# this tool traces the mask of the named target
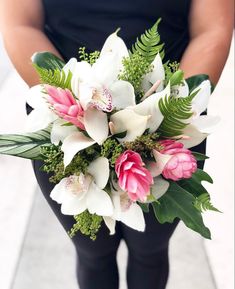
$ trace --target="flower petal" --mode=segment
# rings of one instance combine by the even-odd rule
[[[73,125],[69,126],[65,126],[63,125],[67,123],[66,122],[60,119],[57,119],[53,124],[51,132],[51,141],[53,144],[58,145],[60,141],[64,142],[64,139],[73,133],[78,131],[78,129],[74,126]]]
[[[153,177],[156,177],[160,175],[163,171],[165,167],[168,162],[172,157],[171,155],[166,154],[162,154],[156,150],[153,150],[153,154],[156,161],[156,163],[152,162],[148,164],[148,168],[151,173]]]
[[[107,114],[103,112],[93,108],[90,108],[84,112],[84,123],[86,131],[92,139],[93,139],[100,145],[107,139],[109,131]]]
[[[87,194],[87,207],[90,213],[92,214],[96,214],[102,216],[112,216],[113,214],[113,205],[110,197],[106,191],[102,190],[93,182],[94,183],[91,183],[89,190]]]
[[[186,81],[184,80],[183,84],[179,85],[176,85],[171,88],[172,94],[172,96],[177,97],[184,98],[189,96],[189,87]]]
[[[158,103],[160,99],[166,96],[169,96],[171,91],[170,90],[170,84],[168,84],[168,86],[162,91],[154,94],[150,96],[142,102],[133,108],[134,111],[140,115],[151,116],[148,121],[147,128],[149,128],[151,133],[156,131],[162,122],[164,118],[159,108]]]
[[[59,204],[62,204],[66,196],[66,186],[67,178],[65,178],[61,180],[53,189],[50,194],[50,197]]]
[[[77,63],[77,59],[75,58],[71,58],[65,65],[62,70],[64,71],[67,76],[69,72],[69,71],[73,74],[75,71]]]
[[[112,219],[114,218],[108,217],[103,217],[103,219],[106,225],[110,231],[110,235],[114,235],[115,234],[116,220]]]
[[[154,186],[153,184],[151,192],[154,197],[158,200],[160,198],[166,193],[168,189],[170,184],[169,183],[169,182],[164,179],[160,176],[159,176],[155,178],[154,179]]]
[[[153,67],[153,71],[147,74],[144,78],[142,85],[144,92],[147,92],[157,80],[164,80],[165,78],[165,71],[160,54],[157,54],[153,62],[152,63]],[[163,84],[162,84],[158,87],[157,91],[161,91],[163,88]]]
[[[73,72],[73,76],[71,81],[71,85],[73,93],[79,98],[79,94],[80,90],[79,89],[79,85],[81,82],[88,83],[92,81],[93,80],[92,75],[92,68],[90,64],[87,62],[83,61],[81,62],[77,62],[76,66]]]
[[[137,203],[133,203],[127,211],[121,213],[120,220],[123,223],[129,227],[135,230],[142,232],[144,232],[146,226],[143,212],[139,205]]]
[[[106,87],[110,86],[113,82],[118,80],[118,75],[120,74],[121,64],[122,66],[122,61],[118,56],[118,52],[109,52],[103,56],[98,59],[94,65],[93,63],[92,69],[92,73],[94,78],[94,82],[105,86]]]
[[[43,88],[43,86],[41,85],[37,85],[32,87],[28,90],[28,92],[26,96],[26,102],[33,108],[42,108],[44,109],[48,107],[48,105],[46,101],[46,95],[42,92]]]
[[[193,120],[191,124],[193,125],[199,130],[204,133],[210,134],[215,131],[214,130],[217,125],[220,121],[221,120],[220,117],[216,116],[202,115],[197,118]]]
[[[107,158],[103,157],[99,157],[89,165],[88,169],[88,173],[92,175],[94,177],[96,185],[101,189],[104,189],[107,184],[109,177],[110,173],[109,166],[109,162]]]
[[[72,216],[77,215],[82,213],[87,209],[86,198],[85,196],[83,199],[80,199],[75,196],[70,196],[70,195],[66,198],[65,198],[62,204],[61,209],[62,214],[66,215],[70,215]]]
[[[123,132],[127,132],[127,135],[123,138],[119,140],[121,141],[134,141],[137,137],[142,135],[145,131],[147,128],[147,124],[149,117],[150,116],[143,116],[134,112],[132,109],[127,108],[116,113],[111,116],[112,129],[112,133],[115,134],[121,133]]]
[[[187,137],[180,139],[180,141],[183,145],[184,143],[185,148],[190,148],[198,145],[204,141],[207,137],[208,135],[207,133],[203,133],[198,130],[197,127],[191,124],[190,123],[183,131],[183,135]]]
[[[80,151],[96,143],[95,142],[95,141],[90,138],[86,137],[83,133],[79,132],[76,132],[69,136],[65,139],[61,148],[64,153],[64,166],[67,167],[70,163],[75,155]]]
[[[49,108],[36,108],[27,116],[25,126],[25,131],[30,132],[38,131],[46,128],[54,121],[59,118],[58,117],[58,116],[53,113]]]
[[[133,106],[136,104],[135,101],[135,95],[134,88],[129,82],[125,81],[116,81],[111,85],[109,89],[112,97],[112,101],[113,107],[117,109],[118,110],[123,109],[129,106]]]
[[[118,38],[117,32],[115,32],[108,37],[101,51],[100,57],[102,57],[111,52],[118,53],[118,57],[122,62],[123,57],[128,57],[129,55],[129,53],[125,43],[119,36]]]
[[[194,112],[198,115],[205,111],[208,105],[210,96],[211,96],[211,83],[209,80],[205,80],[191,93],[193,93],[199,90],[199,91],[192,101],[192,108]]]

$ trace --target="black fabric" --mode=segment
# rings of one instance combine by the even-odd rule
[[[97,0],[93,1],[85,0],[43,0],[45,12],[45,22],[46,20],[45,32],[66,60],[71,57],[78,56],[77,51],[80,46],[85,46],[89,51],[100,50],[105,40],[109,34],[115,31],[120,27],[121,29],[120,35],[125,41],[129,48],[135,41],[137,36],[140,36],[143,32],[154,24],[158,18],[162,18],[159,30],[162,40],[165,44],[166,56],[165,60],[180,60],[189,40],[188,18],[191,0]]]
[[[172,224],[159,224],[156,220],[152,209],[149,214],[145,214],[146,225],[146,229],[145,233],[140,233],[118,222],[116,228],[116,235],[110,236],[107,227],[103,224],[95,242],[80,233],[77,234],[73,240],[77,253],[77,276],[80,289],[118,289],[119,283],[118,271],[116,259],[117,250],[119,246],[121,239],[124,239],[129,249],[129,253],[127,275],[128,289],[165,289],[168,277],[169,271],[168,250],[169,240],[179,221],[178,219]],[[50,193],[54,185],[48,182],[48,175],[40,170],[43,163],[40,161],[33,161],[33,165],[36,177],[42,191],[48,203],[63,226],[66,231],[70,230],[74,223],[73,217],[62,215],[60,210],[60,206],[49,197]]]

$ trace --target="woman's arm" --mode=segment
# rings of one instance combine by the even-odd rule
[[[193,0],[189,19],[190,27],[191,40],[188,47],[185,52],[181,61],[181,69],[185,71],[185,76],[186,78],[196,74],[204,73],[209,75],[212,82],[216,84],[219,79],[227,59],[230,47],[233,29],[233,0]]]
[[[31,56],[37,51],[49,51],[61,57],[56,49],[43,32],[44,20],[44,13],[41,0],[1,0],[0,14],[1,24],[1,30],[6,50],[11,60],[19,73],[29,86],[33,86],[39,82],[38,77],[31,64]]]

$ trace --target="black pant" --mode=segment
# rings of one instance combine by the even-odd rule
[[[146,226],[146,231],[142,233],[136,231],[119,222],[117,224],[115,236],[110,236],[108,230],[104,224],[103,224],[96,241],[92,241],[87,237],[79,233],[74,237],[73,242],[76,248],[77,256],[77,276],[80,289],[118,289],[119,283],[116,255],[121,239],[125,240],[129,251],[127,277],[128,289],[165,289],[167,283],[169,271],[168,249],[169,241],[179,221],[175,220],[173,224],[159,224],[155,218],[152,208],[149,214],[145,214]],[[48,175],[40,170],[42,163],[41,161],[34,161],[33,164],[36,177],[42,192],[60,222],[67,232],[71,228],[74,222],[73,217],[63,215],[60,211],[60,206],[49,197],[50,193],[53,188],[53,184],[48,181]],[[193,150],[195,151],[204,152],[205,148],[205,142]],[[202,167],[204,163],[200,163],[199,166]]]

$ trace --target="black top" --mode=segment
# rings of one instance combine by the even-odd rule
[[[165,60],[180,60],[189,40],[188,18],[191,0],[92,0],[43,0],[46,19],[45,32],[66,60],[72,57],[78,57],[77,52],[80,46],[85,46],[89,51],[100,50],[107,36],[120,27],[121,31],[119,35],[123,38],[129,48],[135,41],[137,36],[139,36],[147,29],[153,26],[157,19],[161,17],[162,21],[159,27],[161,38],[165,45],[166,55]]]

